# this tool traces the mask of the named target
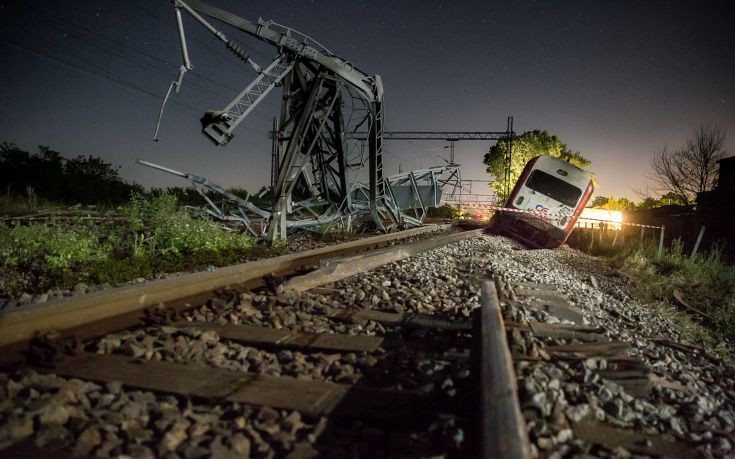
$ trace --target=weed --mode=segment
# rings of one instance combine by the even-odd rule
[[[0,257],[8,266],[16,266],[29,263],[36,259],[43,259],[51,269],[61,269],[68,268],[72,262],[83,262],[107,258],[109,251],[109,246],[102,242],[91,225],[78,224],[64,228],[57,227],[52,223],[27,226],[16,226],[9,228],[0,228]]]
[[[123,221],[72,222],[51,220],[42,224],[0,226],[0,264],[3,268],[0,277],[0,296],[17,295],[24,291],[39,293],[53,287],[69,288],[78,282],[118,284],[137,277],[152,277],[161,272],[200,269],[211,264],[220,265],[243,261],[253,253],[253,241],[244,234],[226,229],[211,221],[194,218],[178,206],[176,196],[162,194],[154,196],[134,195],[129,203],[119,210],[125,217]]]
[[[613,265],[636,280],[638,293],[646,301],[662,304],[667,304],[677,290],[686,303],[716,318],[715,328],[726,335],[735,336],[735,279],[732,274],[734,269],[725,263],[717,247],[692,259],[684,252],[680,241],[674,241],[670,249],[664,251],[659,257],[657,245],[652,242],[641,247],[629,249],[616,255],[612,260]],[[669,308],[665,313],[670,316],[673,310]]]
[[[271,248],[274,254],[278,255],[282,255],[285,251],[287,247],[287,242],[281,239],[277,239],[273,241]]]
[[[252,241],[245,235],[224,229],[212,221],[192,218],[186,211],[177,207],[176,197],[171,195],[162,195],[151,197],[140,195],[134,195],[129,204],[121,210],[128,218],[135,232],[133,243],[134,254],[153,253],[187,255],[203,251],[216,252],[238,249],[246,249],[252,246]]]

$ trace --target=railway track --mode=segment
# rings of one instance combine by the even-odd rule
[[[724,454],[733,431],[731,389],[725,381],[709,415],[694,414],[720,423],[708,440],[690,429],[680,435],[672,421],[682,408],[699,405],[694,390],[652,364],[625,326],[629,312],[618,312],[617,320],[602,326],[580,298],[578,288],[561,289],[551,283],[522,280],[509,264],[516,251],[500,238],[485,236],[477,229],[354,254],[362,248],[391,243],[389,237],[256,264],[158,284],[104,292],[57,305],[53,316],[31,309],[10,323],[0,316],[6,355],[30,357],[24,367],[3,374],[1,454],[38,454],[39,448],[56,454],[205,457],[249,456],[443,456],[520,457],[586,454],[606,456],[631,454],[681,456],[701,453]],[[652,335],[646,345],[657,350],[679,346],[677,352],[708,363],[707,371],[725,377],[729,370],[696,348]],[[115,313],[103,318],[91,313],[107,304],[115,304]],[[647,409],[646,403],[660,411],[643,420],[636,413]],[[668,418],[656,404],[663,401],[675,407]]]

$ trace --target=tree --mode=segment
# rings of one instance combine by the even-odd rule
[[[600,209],[620,211],[629,210],[635,208],[635,203],[624,197],[620,198],[609,197],[601,196],[597,196],[592,203],[591,207]]]
[[[629,210],[634,208],[635,204],[627,198],[616,198],[610,197],[601,207],[602,209],[620,211]]]
[[[657,198],[645,195],[641,195],[642,199],[635,203],[634,204],[634,208],[639,210],[656,208],[671,205],[685,205],[684,201],[677,195],[671,192]]]
[[[533,130],[524,133],[513,139],[512,145],[511,168],[509,180],[505,179],[506,164],[505,160],[508,152],[508,142],[504,140],[499,140],[484,157],[484,163],[487,167],[486,171],[495,178],[489,185],[502,203],[507,199],[507,190],[511,190],[527,162],[536,156],[547,155],[563,159],[580,168],[584,168],[590,165],[590,161],[585,158],[578,152],[574,152],[556,136],[550,135],[547,131]]]
[[[605,196],[596,196],[591,204],[591,207],[596,208],[600,208],[607,203],[610,198],[609,198]]]
[[[697,193],[714,189],[717,173],[718,161],[727,156],[724,149],[725,137],[725,131],[716,126],[699,126],[691,138],[687,139],[682,149],[674,150],[664,147],[654,155],[651,164],[653,171],[652,178],[658,191],[662,193],[671,193],[686,205],[691,205],[695,203]]]
[[[103,203],[119,204],[127,201],[132,192],[143,192],[140,185],[126,183],[118,174],[118,168],[99,158],[91,156],[79,156],[69,159],[45,146],[39,146],[39,153],[33,154],[22,150],[12,143],[2,142],[0,146],[0,189],[19,195],[34,193],[43,198],[59,202],[88,204]]]

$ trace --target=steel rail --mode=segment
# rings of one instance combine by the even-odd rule
[[[476,430],[475,435],[477,456],[483,458],[502,458],[525,459],[530,457],[530,448],[525,428],[525,423],[519,405],[513,362],[506,339],[506,333],[495,285],[492,281],[483,281],[481,285],[481,307],[474,311],[473,330],[472,365],[478,397]]]
[[[293,278],[284,284],[284,289],[299,292],[306,291],[319,286],[353,276],[389,263],[396,262],[445,245],[480,236],[485,229],[478,229],[449,235],[438,238],[422,241],[393,248],[387,248],[328,261],[324,267],[310,273]]]
[[[271,258],[220,268],[212,272],[200,272],[140,284],[114,288],[39,305],[31,305],[11,311],[0,313],[0,365],[22,361],[22,354],[32,339],[49,332],[58,332],[60,338],[72,336],[81,340],[87,340],[139,324],[146,309],[153,309],[160,304],[177,311],[185,310],[210,298],[213,291],[228,286],[257,287],[263,285],[263,277],[269,275],[284,276],[328,258],[338,257],[384,246],[402,239],[447,228],[451,225],[438,225],[412,229],[395,233],[377,236],[294,254]]]

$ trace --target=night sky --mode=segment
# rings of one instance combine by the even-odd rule
[[[662,146],[679,147],[699,124],[715,123],[728,131],[727,152],[735,153],[735,17],[727,5],[704,2],[596,1],[443,2],[435,1],[254,1],[210,0],[210,4],[252,20],[261,17],[300,30],[370,74],[381,74],[385,86],[386,130],[504,130],[507,115],[515,116],[515,131],[546,129],[591,160],[604,195],[635,197],[634,189],[645,190],[651,154]],[[39,0],[12,2],[0,0],[0,141],[12,141],[30,151],[43,144],[67,155],[93,154],[121,166],[122,176],[147,186],[186,185],[183,180],[134,164],[136,157],[205,176],[225,186],[243,186],[254,191],[269,180],[271,118],[280,106],[280,93],[273,93],[235,132],[235,138],[227,147],[216,147],[200,133],[199,117],[206,110],[223,108],[256,74],[226,51],[223,45],[186,15],[185,20],[194,72],[187,73],[181,93],[173,98],[164,116],[158,143],[151,141],[161,100],[181,62],[173,5],[168,0],[77,0],[66,2]],[[444,142],[390,141],[386,143],[385,172],[428,166],[442,160],[426,156],[445,153]],[[482,158],[491,143],[466,141],[457,145],[457,161],[462,164],[463,178],[486,179]],[[222,26],[262,65],[268,65],[276,49]],[[476,183],[473,192],[485,192]]]

